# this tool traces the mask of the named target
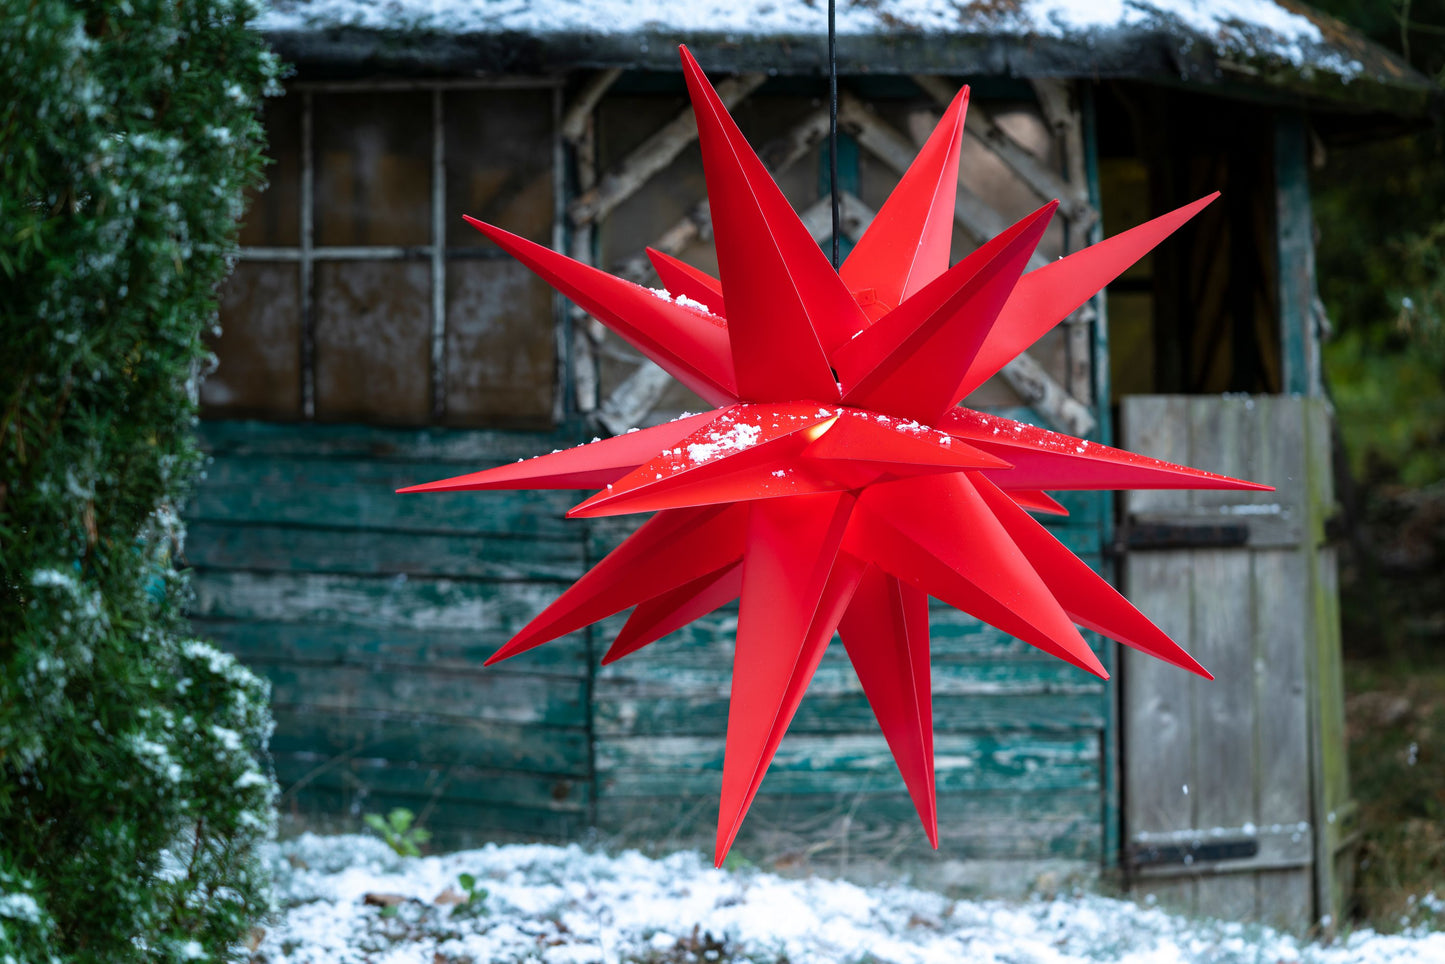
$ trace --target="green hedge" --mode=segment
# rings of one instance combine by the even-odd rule
[[[193,439],[196,382],[208,357],[201,335],[216,322],[216,287],[229,271],[244,191],[261,178],[259,99],[278,73],[275,60],[247,22],[257,10],[245,0],[13,0],[0,5],[0,681],[0,962],[226,960],[234,957],[268,898],[256,848],[272,830],[275,789],[264,760],[270,725],[265,684],[208,644],[190,638],[181,612],[187,585],[172,563],[183,534],[175,510],[201,465]]]

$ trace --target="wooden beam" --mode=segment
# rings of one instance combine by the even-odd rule
[[[1027,353],[1021,353],[999,372],[1019,396],[1052,426],[1067,433],[1082,437],[1091,432],[1097,422],[1087,406],[1071,396],[1066,390],[1050,377],[1046,370]]]
[[[569,143],[576,144],[586,136],[588,128],[592,126],[593,111],[605,93],[622,74],[621,68],[612,68],[594,73],[585,83],[565,112],[560,125],[560,133]]]
[[[705,199],[700,201],[678,221],[652,242],[650,246],[667,254],[678,256],[693,240],[710,238],[712,231],[711,217],[708,203]],[[640,284],[656,281],[656,275],[644,250],[639,250],[618,262],[612,270],[614,274]]]
[[[851,192],[843,191],[840,195],[840,227],[844,235],[855,244],[877,214]],[[822,197],[798,215],[814,240],[821,243],[832,235],[831,207],[831,197]]]
[[[696,119],[689,106],[646,140],[593,188],[585,192],[569,205],[568,212],[574,225],[591,224],[603,218],[634,193],[654,175],[664,168],[697,137]],[[730,109],[764,82],[764,74],[746,74],[730,78],[717,85],[717,93],[723,104]]]
[[[775,177],[806,156],[827,134],[829,116],[824,107],[808,115],[785,135],[769,143],[759,153],[760,158]],[[711,219],[708,201],[704,198],[653,242],[652,247],[677,257],[687,245],[699,238],[711,236]],[[613,271],[618,275],[639,283],[655,279],[645,251],[638,251],[618,264]]]
[[[1069,220],[1071,228],[1081,234],[1099,217],[1089,202],[1085,190],[1080,184],[1067,181],[998,125],[989,111],[977,104],[970,104],[964,134],[993,154],[1041,198],[1046,200],[1056,198],[1060,200],[1060,214]],[[938,103],[945,105],[951,102],[954,93],[948,84],[940,78],[926,75],[914,75],[913,80]]]
[[[829,113],[826,108],[820,108],[807,115],[784,135],[768,143],[759,153],[759,157],[775,177],[801,159],[828,135]]]
[[[1276,220],[1277,294],[1279,303],[1283,393],[1321,395],[1319,336],[1315,310],[1316,288],[1312,217],[1308,177],[1308,129],[1303,115],[1297,112],[1282,112],[1276,117],[1274,135],[1274,160],[1276,191]]]
[[[612,435],[619,435],[640,424],[673,381],[672,377],[650,360],[646,360],[615,389],[601,405],[596,414],[597,419]]]
[[[447,223],[445,216],[446,185],[445,128],[443,113],[443,92],[435,88],[431,93],[432,135],[431,234],[430,269],[432,293],[431,372],[431,417],[440,420],[446,413],[447,362],[446,347],[446,279],[445,238]],[[554,200],[554,225],[557,206]]]

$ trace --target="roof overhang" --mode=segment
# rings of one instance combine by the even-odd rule
[[[838,67],[842,74],[934,74],[961,77],[1128,79],[1217,90],[1220,95],[1286,103],[1316,112],[1390,116],[1397,119],[1424,117],[1438,101],[1438,88],[1402,60],[1336,21],[1287,0],[1220,0],[1211,7],[1188,0],[1135,0],[1113,16],[1101,0],[844,0],[839,4]],[[821,74],[827,67],[823,0],[678,0],[660,4],[667,16],[649,16],[658,0],[533,0],[531,4],[478,0],[388,0],[276,0],[258,24],[282,55],[310,77],[407,76],[565,75],[576,70],[614,67],[673,72],[680,70],[676,46],[685,42],[708,71]],[[407,18],[412,5],[429,12]]]

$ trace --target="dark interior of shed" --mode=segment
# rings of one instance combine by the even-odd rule
[[[1281,381],[1275,230],[1274,115],[1270,108],[1141,84],[1107,82],[1096,87],[1097,137],[1102,213],[1106,237],[1218,189],[1221,197],[1107,289],[1113,401],[1127,394],[1168,393],[1279,392]]]

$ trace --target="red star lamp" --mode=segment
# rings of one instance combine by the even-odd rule
[[[735,125],[689,51],[681,57],[698,126],[719,263],[717,280],[660,252],[649,251],[666,293],[630,283],[473,218],[467,221],[707,401],[714,410],[511,465],[399,490],[405,492],[527,488],[600,489],[567,514],[579,518],[651,511],[652,517],[490,658],[491,664],[635,606],[602,663],[625,656],[740,597],[715,857],[721,865],[830,639],[838,632],[932,844],[937,848],[928,605],[930,595],[1101,678],[1106,672],[1076,627],[1084,627],[1202,676],[1209,673],[1029,514],[1065,512],[1046,490],[1179,488],[1269,489],[1265,486],[1168,463],[962,407],[959,402],[1212,200],[1214,194],[1024,275],[1057,203],[1052,201],[949,267],[949,251],[967,88],[961,91],[841,268],[834,269]]]

